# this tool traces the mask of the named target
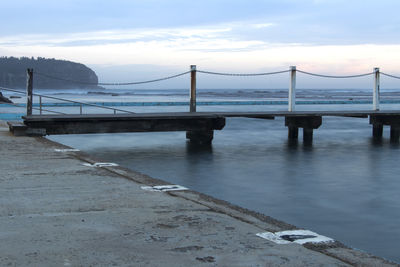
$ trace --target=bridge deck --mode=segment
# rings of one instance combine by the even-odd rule
[[[289,116],[293,117],[300,116],[300,117],[307,116],[328,116],[351,117],[357,117],[366,118],[372,115],[387,116],[400,115],[400,110],[373,111],[369,110],[351,110],[347,111],[291,111],[293,112],[285,111],[271,111],[249,112],[175,112],[153,113],[114,114],[85,114],[81,115],[77,114],[65,115],[38,115],[24,116],[23,118],[25,122],[53,121],[69,121],[92,120],[125,120],[148,119],[190,119],[226,117],[268,118],[281,117],[285,117]]]
[[[33,133],[38,135],[103,133],[136,132],[175,131],[186,131],[188,139],[195,140],[204,140],[209,143],[213,137],[213,131],[223,129],[225,125],[225,119],[231,117],[241,117],[265,119],[273,119],[276,117],[285,117],[285,124],[288,128],[289,132],[288,136],[292,139],[297,139],[298,133],[298,128],[303,128],[303,138],[309,142],[312,140],[313,130],[319,128],[322,122],[322,117],[327,116],[370,118],[369,122],[373,125],[373,136],[379,138],[382,136],[383,125],[391,125],[391,138],[398,141],[400,134],[400,110],[379,111],[363,110],[350,110],[348,111],[270,111],[248,112],[176,112],[154,113],[111,114],[39,115],[32,115],[23,117],[24,122],[23,129],[27,133]],[[9,128],[14,132],[19,126],[14,125]]]
[[[58,134],[72,134],[95,133],[141,132],[170,131],[185,131],[204,132],[208,133],[214,130],[221,130],[225,125],[225,117],[210,113],[205,114],[187,113],[156,113],[140,114],[136,113],[134,114],[107,114],[65,115],[32,115],[23,117],[24,123],[29,129],[43,129],[43,133],[51,135]]]

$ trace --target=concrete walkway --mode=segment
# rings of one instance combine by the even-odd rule
[[[245,210],[192,191],[152,192],[141,189],[143,185],[159,185],[167,183],[118,167],[93,168],[82,164],[96,162],[80,152],[58,152],[54,149],[66,148],[44,138],[24,137],[15,137],[10,134],[4,122],[0,123],[0,266],[322,266],[344,266],[353,265],[376,266],[394,265],[379,258],[346,248],[338,242],[322,245],[276,244],[255,235],[267,231],[273,232],[287,230],[295,227],[266,216]]]

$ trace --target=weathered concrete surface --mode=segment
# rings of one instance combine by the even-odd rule
[[[258,232],[287,230],[294,227],[263,215],[250,212],[192,191],[165,193],[143,191],[140,187],[144,184],[149,185],[164,184],[164,182],[118,167],[94,168],[83,166],[83,162],[93,162],[90,158],[77,152],[61,153],[53,149],[63,147],[42,138],[15,137],[10,134],[5,124],[0,122],[0,266],[322,266],[348,266],[348,264],[378,266],[391,265],[381,259],[361,253],[352,255],[351,250],[339,245],[307,248],[297,244],[279,245],[255,236]]]

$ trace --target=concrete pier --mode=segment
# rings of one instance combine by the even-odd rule
[[[207,145],[211,144],[214,136],[214,132],[213,130],[203,131],[187,131],[186,134],[186,138],[190,140],[190,142],[195,143],[193,144]]]
[[[383,128],[384,125],[390,126],[390,139],[392,143],[397,143],[399,142],[400,134],[400,115],[371,115],[370,118],[370,124],[372,124],[373,128],[373,138],[378,140],[382,138]]]
[[[288,128],[288,136],[289,140],[297,140],[298,136],[298,128],[303,128],[303,142],[306,144],[311,144],[313,139],[313,129],[317,129],[321,126],[322,122],[322,116],[286,116],[285,119],[285,124]]]
[[[214,130],[222,130],[225,126],[226,118],[242,117],[249,118],[255,118],[267,120],[272,120],[276,117],[285,117],[285,124],[288,128],[288,134],[289,142],[297,143],[299,128],[303,128],[303,141],[305,145],[311,145],[313,140],[313,131],[321,126],[323,116],[351,117],[356,118],[370,118],[370,122],[373,126],[373,135],[374,139],[381,139],[384,125],[390,125],[391,129],[391,142],[398,142],[400,137],[400,110],[383,111],[375,110],[373,111],[273,111],[251,112],[175,112],[153,113],[107,114],[32,115],[23,116],[23,123],[10,124],[10,131],[16,135],[40,136],[64,134],[108,133],[131,132],[152,132],[175,131],[186,131],[186,136],[191,142],[201,144],[211,144],[214,136]]]
[[[169,184],[117,166],[105,167],[94,167],[95,160],[80,152],[64,151],[65,147],[41,137],[14,137],[4,122],[0,122],[0,218],[0,266],[322,266],[397,266],[380,258],[348,248],[339,242],[323,244],[277,244],[255,235],[261,232],[275,232],[297,228],[291,225],[190,190],[184,191],[158,192],[145,191],[140,187]]]

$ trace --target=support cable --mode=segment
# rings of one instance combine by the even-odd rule
[[[313,76],[327,78],[354,78],[367,76],[375,74],[373,73],[375,72],[366,73],[362,74],[350,75],[339,76],[329,75],[318,74],[304,71],[297,69],[297,72]]]
[[[227,76],[262,76],[278,74],[283,73],[289,72],[291,70],[278,71],[274,72],[262,73],[252,73],[248,74],[234,73],[225,73],[215,72],[207,71],[197,70],[197,72],[201,73],[214,75]]]
[[[157,82],[175,78],[178,77],[188,74],[190,71],[185,72],[170,76],[151,80],[133,82],[119,83],[95,83],[85,82],[67,79],[53,76],[35,71],[34,74],[45,77],[51,79],[69,82],[80,84],[91,85],[102,85],[115,86],[132,85],[143,84]]]
[[[381,72],[379,73],[385,76],[397,79],[400,79],[400,76],[396,76],[394,75]]]

